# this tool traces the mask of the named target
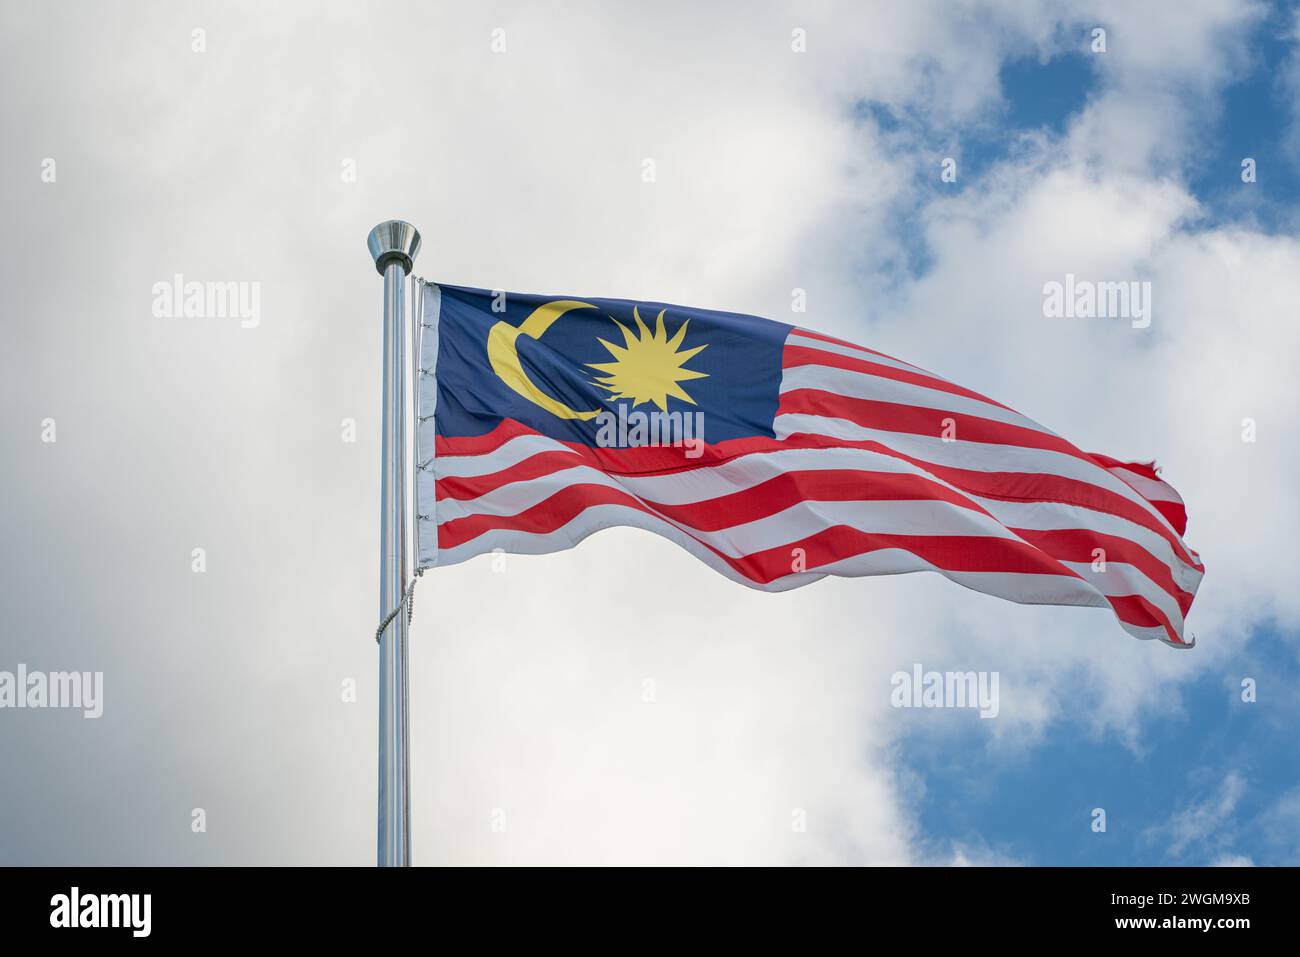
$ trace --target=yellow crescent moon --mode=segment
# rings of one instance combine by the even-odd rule
[[[522,367],[517,347],[517,340],[520,334],[538,340],[553,323],[566,313],[575,309],[596,307],[583,301],[557,300],[542,305],[535,309],[519,327],[513,326],[502,320],[490,329],[487,339],[487,352],[493,372],[511,389],[524,398],[559,418],[566,419],[589,420],[599,414],[600,410],[582,411],[572,409],[546,393],[534,384]]]

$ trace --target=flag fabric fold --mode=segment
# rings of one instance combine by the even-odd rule
[[[930,570],[977,591],[1022,603],[1109,607],[1128,634],[1187,647],[1184,621],[1205,568],[1184,541],[1186,508],[1153,466],[1086,452],[999,402],[872,349],[766,319],[657,303],[515,294],[422,284],[417,485],[420,568],[455,564],[492,551],[537,554],[568,549],[601,528],[630,525],[663,535],[736,582],[767,591],[788,590],[829,575],[866,576]]]

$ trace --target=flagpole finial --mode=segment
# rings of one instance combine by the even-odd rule
[[[409,274],[420,247],[420,236],[415,227],[405,221],[391,220],[379,224],[370,231],[367,243],[378,272],[383,275],[388,265],[393,262],[401,263],[405,274]]]

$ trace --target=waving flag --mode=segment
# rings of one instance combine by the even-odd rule
[[[517,295],[422,283],[417,490],[420,568],[454,564],[493,550],[535,554],[568,549],[602,527],[633,526],[664,535],[731,579],[768,592],[791,589],[828,575],[865,576],[932,570],[979,592],[1023,603],[1110,607],[1128,633],[1185,647],[1184,620],[1204,570],[1182,539],[1187,518],[1180,498],[1150,464],[1128,463],[1084,451],[999,402],[874,350],[766,319],[655,303]]]

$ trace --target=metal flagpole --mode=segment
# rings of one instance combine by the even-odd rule
[[[410,862],[408,748],[407,648],[408,620],[405,601],[411,577],[410,545],[408,541],[407,490],[409,468],[406,429],[408,390],[415,388],[406,354],[407,327],[404,318],[404,286],[421,242],[415,227],[401,221],[387,221],[375,227],[368,236],[368,247],[380,274],[384,277],[383,395],[381,474],[381,516],[379,682],[378,815],[378,866],[408,866]]]

